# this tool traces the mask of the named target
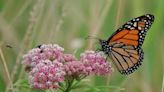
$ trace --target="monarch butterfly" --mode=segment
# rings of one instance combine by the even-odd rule
[[[126,75],[133,73],[134,71],[138,69],[138,68],[141,64],[143,59],[144,54],[142,49],[141,47],[144,41],[144,39],[148,30],[154,21],[154,16],[150,14],[146,14],[146,15],[141,16],[133,19],[127,22],[123,25],[115,32],[110,36],[108,40],[103,40],[99,39],[99,43],[101,44],[101,51],[102,51],[109,56],[112,60],[112,61],[117,68],[120,73]]]

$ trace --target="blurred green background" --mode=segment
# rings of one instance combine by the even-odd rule
[[[27,87],[29,85],[23,85],[25,79],[27,81],[27,76],[23,69],[22,64],[21,66],[22,55],[32,48],[40,44],[51,43],[55,43],[65,48],[65,52],[70,53],[75,53],[78,57],[82,51],[89,49],[91,50],[95,50],[99,44],[94,40],[92,39],[85,40],[88,35],[95,36],[102,39],[106,39],[120,26],[127,21],[139,16],[149,13],[154,15],[155,19],[154,23],[151,28],[147,34],[143,47],[144,51],[144,57],[143,64],[137,71],[132,74],[128,76],[124,76],[119,73],[113,65],[115,70],[112,76],[98,77],[89,77],[87,82],[92,86],[84,89],[76,90],[72,92],[162,92],[162,84],[164,73],[164,9],[163,0],[0,0],[0,40],[2,52],[4,56],[10,76],[14,85],[16,92],[38,92]],[[10,81],[7,76],[4,65],[1,57],[0,62],[0,92],[4,92],[6,89]],[[12,45],[12,48],[8,47]]]

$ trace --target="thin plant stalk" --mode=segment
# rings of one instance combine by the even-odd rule
[[[27,30],[24,38],[22,44],[20,51],[18,54],[17,58],[16,59],[16,63],[13,70],[11,76],[11,78],[13,81],[17,72],[18,66],[19,66],[21,57],[24,52],[27,47],[28,49],[28,47],[30,43],[30,39],[32,36],[33,30],[36,20],[37,15],[38,13],[38,9],[41,7],[39,7],[42,1],[43,0],[39,0],[36,2],[36,6],[35,4],[32,11],[30,14],[30,23]]]
[[[12,82],[8,68],[6,62],[5,58],[3,54],[3,52],[0,46],[0,54],[2,61],[2,62],[4,66],[5,70],[9,83],[9,84],[7,85],[11,86],[11,88],[12,92],[14,92],[14,90]],[[8,91],[8,86],[7,87],[6,92]]]
[[[161,92],[164,92],[164,73],[163,75],[163,79]]]
[[[62,6],[62,11],[61,16],[56,25],[55,24],[55,30],[53,29],[52,31],[51,29],[50,35],[48,41],[49,42],[51,42],[55,34],[55,32],[61,31],[60,30],[60,29],[63,23],[63,20],[65,16],[65,8],[66,7]]]
[[[122,80],[124,81],[118,86],[122,88],[123,84],[124,86],[126,82],[127,84],[128,78],[124,79],[126,80]],[[113,92],[120,92],[120,90],[118,89]],[[123,88],[124,90],[126,89],[124,88]]]
[[[106,17],[108,12],[109,12],[111,5],[113,1],[114,0],[107,0],[106,3],[106,5],[104,7],[100,16],[98,16],[92,20],[91,21],[92,25],[91,23],[90,26],[91,24],[90,29],[89,35],[93,35],[94,36],[98,35],[99,32]],[[91,49],[94,42],[89,40],[88,40],[87,44],[86,49]],[[92,14],[93,16],[92,17],[96,15],[97,14]]]
[[[31,29],[32,31],[31,32],[31,37],[34,33],[35,35],[36,29],[37,25],[38,27],[40,17],[43,11],[44,3],[45,5],[44,0],[37,0],[39,1],[35,3],[37,4],[34,5],[32,12],[31,10],[31,15],[29,19],[31,20],[29,25],[29,27],[31,23],[33,23],[32,27],[33,26]],[[21,66],[21,70],[19,74],[18,79],[19,79],[23,76],[24,72],[24,70]],[[30,41],[29,39],[29,43],[27,48],[30,48],[28,47],[32,46],[32,42],[33,40]],[[31,39],[35,39],[32,37],[28,38]]]
[[[116,21],[114,29],[117,29],[119,25],[120,21],[119,20],[121,19],[122,11],[124,10],[122,10],[124,6],[124,4],[122,3],[126,2],[122,0],[118,0],[118,4],[116,17]]]
[[[25,0],[25,4],[24,2],[22,6],[24,7],[20,8],[20,9],[16,14],[14,18],[13,19],[12,21],[11,19],[10,25],[12,25],[18,20],[16,19],[20,19],[19,18],[25,11],[26,10],[33,0],[27,0],[26,2]]]

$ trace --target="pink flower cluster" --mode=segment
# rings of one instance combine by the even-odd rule
[[[67,75],[67,76],[71,76],[76,78],[81,75],[86,75],[85,67],[82,62],[78,61],[70,61],[72,62],[67,62],[64,66],[65,71]]]
[[[36,89],[44,89],[55,88],[55,89],[59,87],[58,83],[64,81],[64,78],[65,72],[63,68],[63,64],[59,62],[53,62],[49,60],[43,60],[43,61],[37,64],[32,70],[29,74],[29,81],[32,87],[34,87]]]
[[[50,44],[46,45],[42,45],[37,48],[35,48],[31,50],[26,54],[23,57],[23,64],[25,65],[25,69],[28,71],[29,75],[29,82],[32,87],[38,89],[43,89],[58,88],[58,86],[59,82],[63,82],[64,80],[65,73],[62,61],[63,61],[63,53],[64,49],[61,47],[55,44],[54,45]]]
[[[29,51],[28,53],[23,56],[23,64],[25,65],[25,69],[28,70],[29,78],[29,82],[32,87],[36,89],[48,89],[52,88],[56,89],[59,88],[59,83],[64,81],[68,79],[69,78],[73,78],[77,79],[86,77],[87,76],[92,74],[99,75],[111,74],[112,73],[112,69],[111,65],[107,62],[105,57],[104,56],[102,52],[87,51],[81,54],[79,61],[74,55],[70,54],[64,54],[64,49],[58,45],[54,44],[55,45],[49,44],[47,45],[42,45],[37,47],[39,48],[35,48]]]
[[[95,53],[94,51],[86,51],[86,52],[81,54],[80,60],[80,62],[81,60],[84,65],[86,69],[91,69],[90,73],[92,73],[98,75],[104,75],[112,72],[112,68],[110,64],[106,61],[106,59],[103,55],[103,53],[99,52]]]

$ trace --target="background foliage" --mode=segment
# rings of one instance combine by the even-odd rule
[[[164,33],[163,29],[164,19],[164,11],[163,0],[0,0],[0,29],[1,57],[4,55],[4,60],[2,57],[0,60],[0,92],[4,92],[8,87],[11,81],[13,82],[13,87],[16,92],[35,92],[35,90],[28,88],[26,75],[21,64],[22,56],[25,53],[30,49],[40,44],[47,43],[56,43],[64,47],[67,53],[75,53],[78,57],[81,52],[87,49],[95,50],[98,46],[97,42],[92,39],[84,40],[88,35],[95,36],[99,38],[106,39],[121,25],[132,18],[137,17],[149,13],[155,15],[155,21],[148,33],[144,43],[143,47],[145,54],[143,65],[134,73],[128,76],[124,76],[119,73],[116,68],[112,76],[98,77],[92,77],[85,81],[91,86],[89,86],[78,90],[74,90],[74,92],[162,92],[162,84],[164,72]],[[6,62],[7,66],[6,67],[2,61]],[[8,70],[8,73],[5,71]],[[8,47],[7,49],[6,44]]]

